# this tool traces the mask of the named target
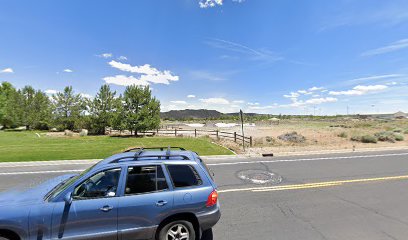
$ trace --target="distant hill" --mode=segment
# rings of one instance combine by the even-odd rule
[[[186,109],[184,110],[173,110],[166,112],[161,112],[161,118],[166,119],[174,119],[178,120],[187,119],[202,119],[219,118],[223,116],[224,114],[215,110],[200,109],[196,110],[192,109]]]
[[[228,119],[232,117],[237,117],[239,116],[239,112],[231,113],[222,113],[216,110],[198,109],[186,109],[184,110],[173,110],[166,112],[161,112],[160,114],[162,119],[180,120],[195,119]],[[262,116],[265,117],[271,116],[272,115],[265,114],[249,113],[245,113],[245,116],[250,117]]]

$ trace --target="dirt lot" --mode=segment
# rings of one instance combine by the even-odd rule
[[[250,149],[250,153],[281,152],[297,152],[310,151],[333,150],[348,150],[366,148],[399,147],[408,147],[408,119],[387,121],[381,120],[368,120],[343,119],[339,120],[281,120],[278,125],[265,121],[263,122],[256,122],[254,126],[245,126],[244,130],[246,136],[253,136],[254,147]],[[368,135],[375,138],[375,134],[384,131],[388,133],[403,136],[404,140],[391,142],[389,141],[377,141],[377,143],[365,143],[358,141],[352,141],[351,138],[356,138]],[[305,137],[304,141],[294,142],[286,141],[279,139],[282,134],[296,132],[297,134]],[[199,128],[208,130],[213,129],[218,129],[224,131],[241,133],[241,129],[239,126],[224,128],[218,128],[207,123],[205,127]],[[219,143],[241,153],[242,147],[230,141],[226,140],[220,139]],[[192,127],[182,126],[181,128],[187,129]]]

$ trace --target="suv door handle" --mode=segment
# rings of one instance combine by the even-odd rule
[[[108,212],[112,210],[114,208],[111,206],[107,205],[99,209],[100,210],[104,212]]]
[[[166,205],[168,202],[163,200],[159,200],[161,201],[156,202],[156,206],[158,206],[158,207]]]

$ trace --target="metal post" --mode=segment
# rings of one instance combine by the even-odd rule
[[[177,136],[177,129],[175,129],[175,136]]]
[[[243,149],[245,152],[245,142],[244,127],[243,112],[244,111],[240,110],[241,125],[242,131],[242,139]]]
[[[234,132],[234,141],[236,144],[237,140],[237,134],[238,133]]]
[[[217,141],[219,138],[219,130],[217,128],[216,133]]]
[[[250,136],[250,147],[252,147],[253,141],[252,140],[252,136]]]
[[[195,129],[195,137],[197,137],[197,129]]]

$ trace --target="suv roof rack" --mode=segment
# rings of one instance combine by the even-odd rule
[[[137,147],[128,149],[124,151],[124,153],[127,152],[136,151],[137,149],[137,153],[138,152],[146,150],[157,150],[164,151],[166,149],[168,151],[172,149],[176,149],[178,150],[185,151],[185,148],[179,147],[173,147],[170,146],[166,147]]]
[[[124,159],[129,159],[126,161],[136,161],[141,158],[157,158],[157,160],[167,159],[167,160],[173,157],[178,158],[182,158],[182,160],[190,160],[190,158],[189,157],[185,155],[175,154],[167,154],[167,153],[164,155],[140,155],[141,152],[137,152],[134,157],[124,157],[113,160],[108,163],[117,163]]]

